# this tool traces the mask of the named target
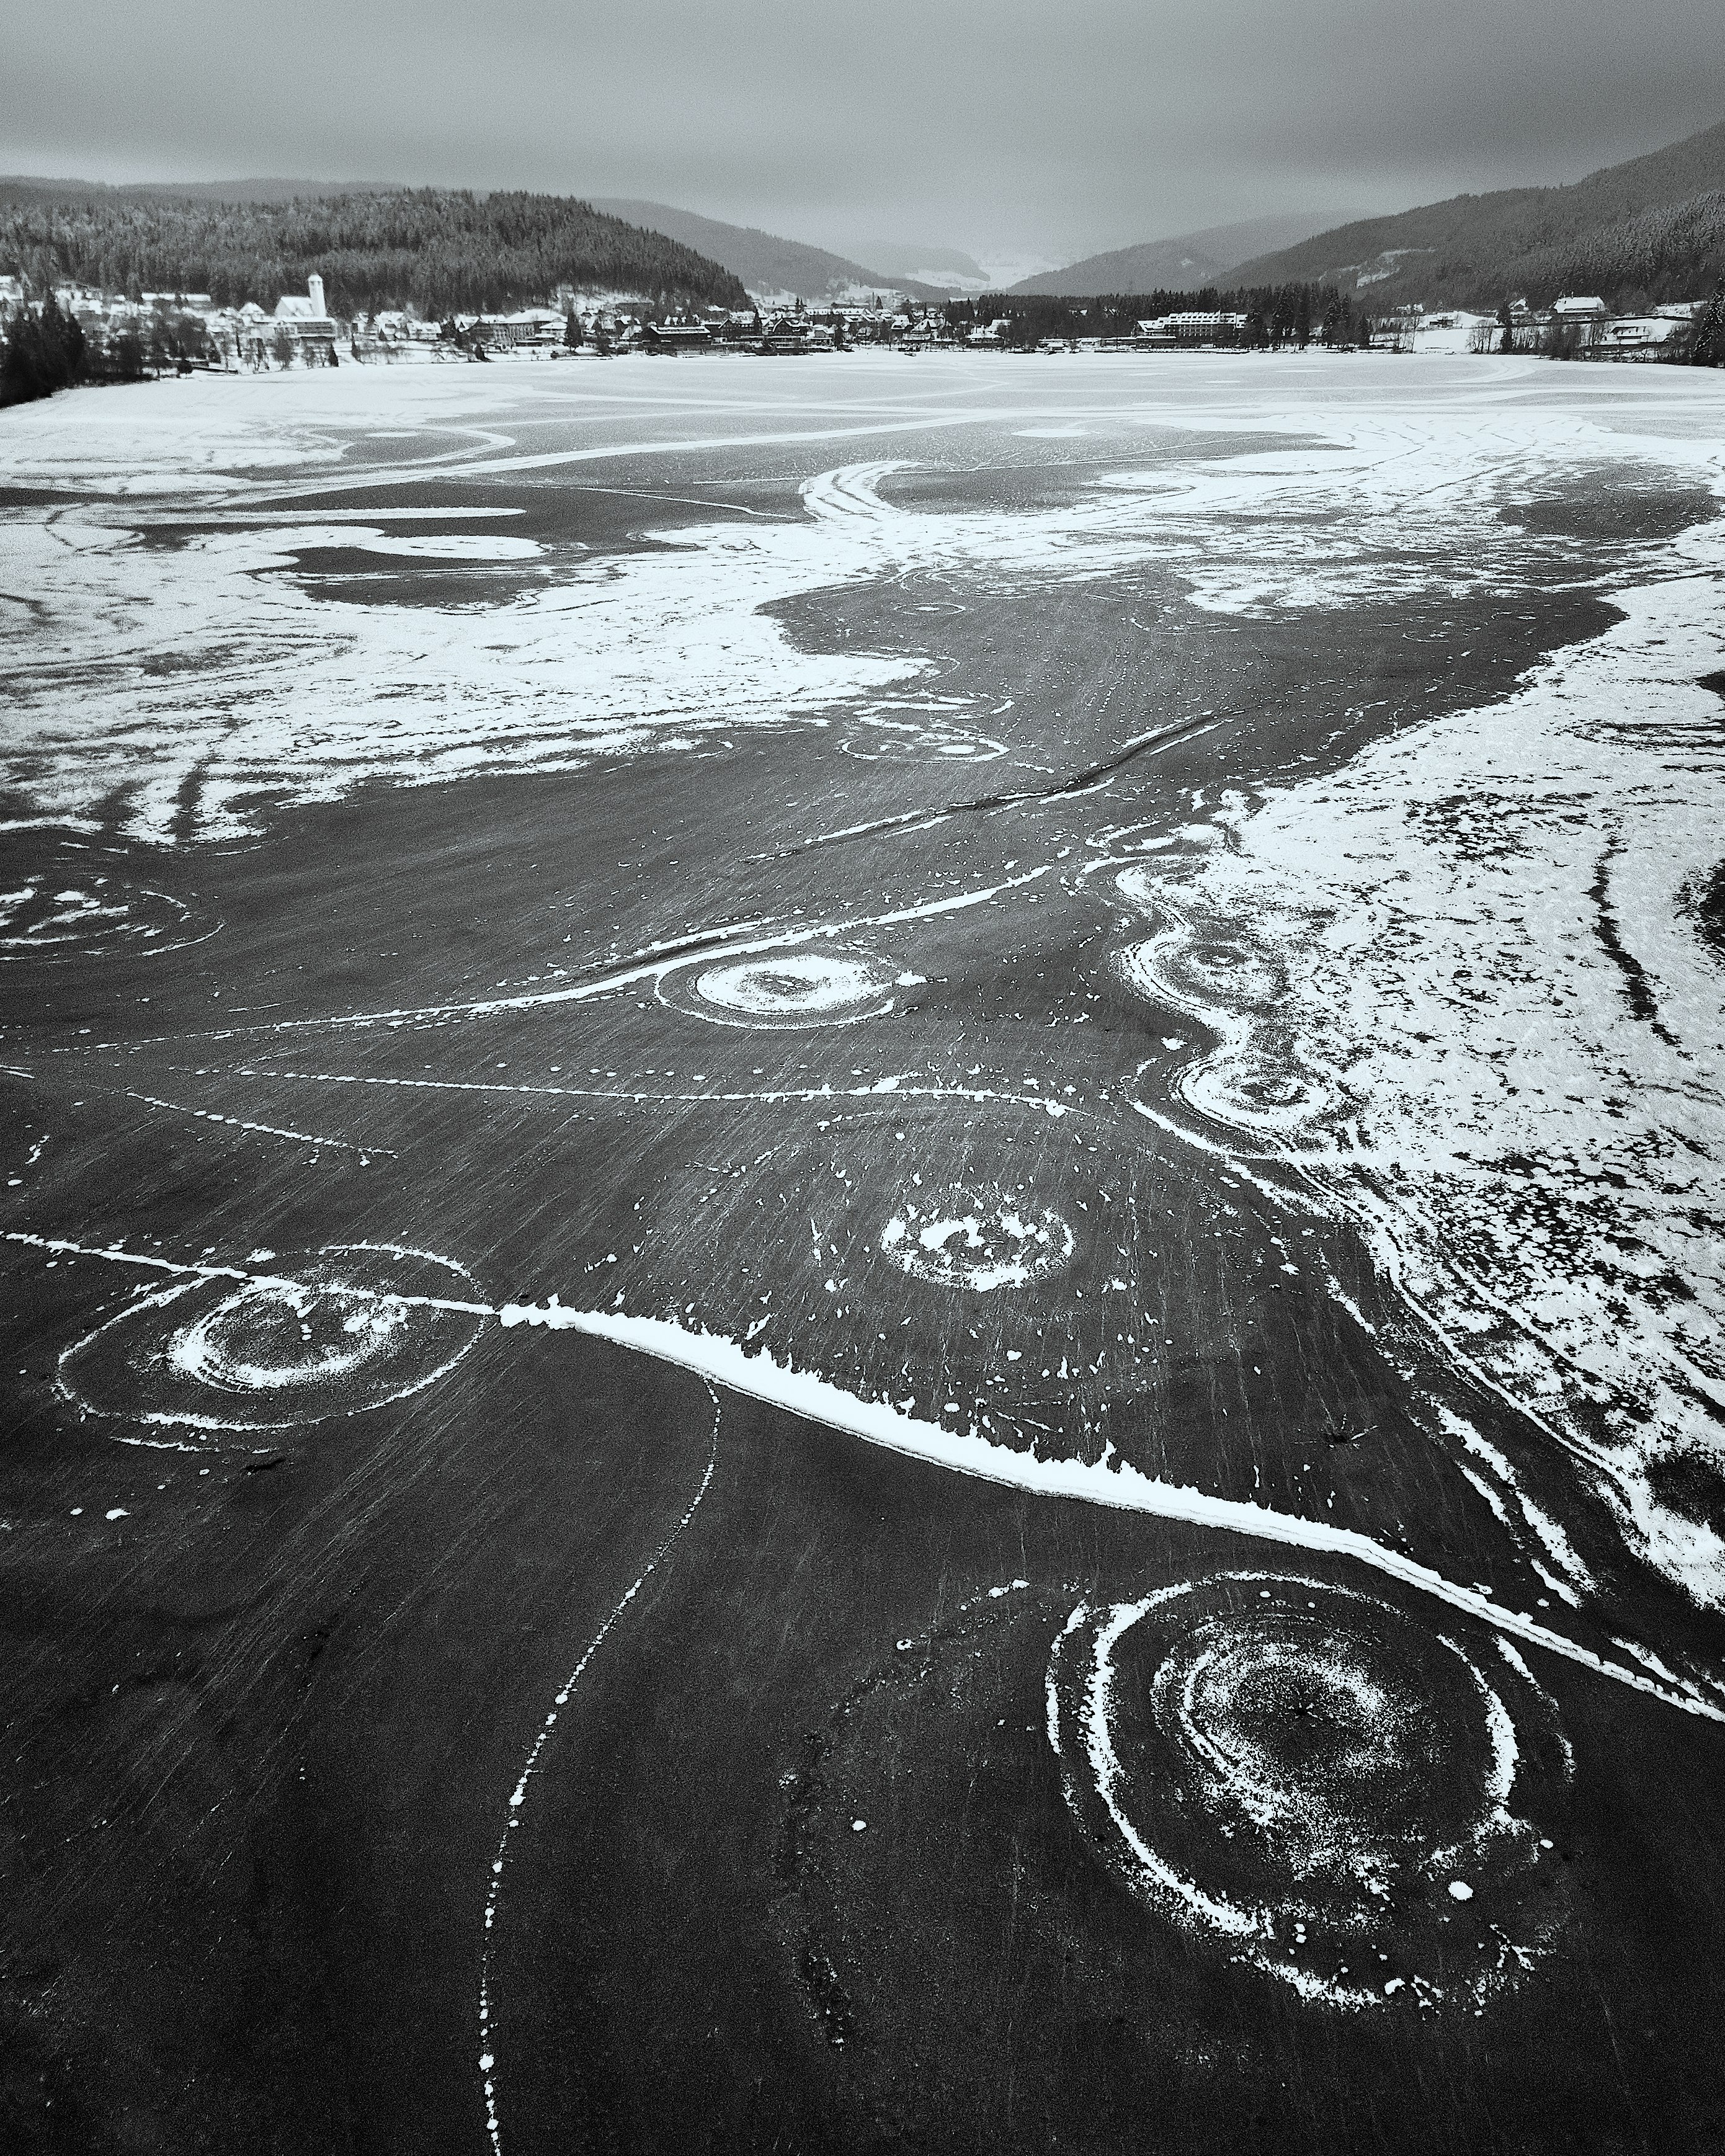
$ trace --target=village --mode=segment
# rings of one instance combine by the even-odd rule
[[[737,310],[712,306],[686,316],[665,315],[639,294],[582,294],[561,286],[554,302],[495,315],[455,312],[437,321],[401,309],[347,317],[331,309],[321,275],[311,275],[305,292],[285,294],[270,311],[254,301],[238,306],[218,305],[207,293],[142,291],[136,299],[73,283],[54,288],[52,304],[91,344],[110,352],[130,343],[151,372],[257,371],[358,362],[480,362],[506,358],[558,359],[718,349],[784,354],[839,350],[852,344],[901,344],[911,348],[959,344],[938,307],[911,307],[896,293],[875,294],[866,304],[834,302],[814,313],[797,295],[785,295],[783,305]],[[29,290],[17,276],[0,276],[0,332],[18,315],[39,313],[49,295]],[[1000,336],[983,335],[968,341],[999,343]]]
[[[1311,343],[1397,352],[1517,353],[1604,362],[1668,359],[1707,303],[1700,300],[1666,303],[1640,314],[1613,314],[1598,295],[1562,295],[1546,309],[1517,297],[1491,315],[1405,304],[1373,316],[1334,303],[1321,320],[1307,306],[1282,310],[1181,309],[1119,325],[1117,303],[1095,303],[1108,326],[1086,334],[1091,306],[1069,304],[1062,334],[1046,334],[1029,311],[988,316],[968,300],[919,304],[891,290],[810,306],[795,294],[768,295],[747,310],[717,306],[668,315],[638,293],[591,294],[559,286],[551,303],[491,315],[457,312],[436,321],[403,309],[341,316],[328,303],[323,277],[312,273],[305,292],[282,294],[270,311],[254,301],[223,306],[206,293],[143,291],[136,298],[74,283],[54,288],[51,302],[64,322],[75,323],[90,350],[107,355],[110,379],[176,372],[255,372],[341,365],[583,360],[713,351],[777,357],[886,346],[906,354],[966,350],[1055,352],[1217,351]],[[16,276],[0,276],[0,336],[16,318],[41,313],[49,299]]]

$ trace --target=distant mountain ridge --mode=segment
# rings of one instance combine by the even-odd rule
[[[932,272],[936,281],[945,272],[971,281],[983,280],[986,274],[974,257],[961,250],[942,246],[893,245],[871,248],[876,268],[889,274],[916,277],[919,272]]]
[[[1542,305],[1566,290],[1596,293],[1612,305],[1705,296],[1725,272],[1725,121],[1659,151],[1597,172],[1570,185],[1465,195],[1385,218],[1356,221],[1237,265],[1235,278],[1242,285],[1322,280],[1358,294],[1386,308],[1405,302],[1491,308],[1517,295]]]
[[[152,198],[268,204],[360,194],[387,194],[412,192],[399,182],[362,181],[321,182],[282,177],[258,177],[214,182],[109,183],[74,178],[62,179],[20,175],[0,175],[0,203],[59,199]]]
[[[344,316],[408,305],[429,316],[505,310],[550,297],[562,285],[588,291],[637,295],[672,305],[747,305],[745,288],[728,270],[667,234],[629,224],[577,198],[521,192],[376,189],[329,194],[300,193],[285,201],[236,199],[153,189],[37,193],[37,182],[0,182],[0,272],[22,272],[38,287],[71,280],[114,291],[207,291],[221,305],[272,304],[281,292],[304,289],[310,271],[323,275],[332,309]]]
[[[752,294],[763,296],[792,293],[809,300],[824,300],[852,289],[907,293],[912,298],[932,301],[947,296],[940,289],[875,270],[833,253],[748,227],[737,226],[656,202],[637,198],[595,198],[593,206],[618,218],[665,233],[728,269]]]
[[[1317,212],[1244,221],[1106,252],[1024,280],[1010,287],[1012,293],[1081,298],[1106,293],[1199,290],[1213,285],[1238,263],[1269,248],[1288,245],[1321,228],[1322,214]]]

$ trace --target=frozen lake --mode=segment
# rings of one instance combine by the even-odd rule
[[[78,392],[0,419],[5,1324],[13,1397],[0,1462],[11,2041],[85,2145],[325,2149],[1109,2150],[1438,2151],[1706,2147],[1723,2131],[1712,1909],[1725,1887],[1725,1340],[1720,1229],[1725,916],[1725,384],[1707,371],[1313,353],[714,358],[373,369]]]

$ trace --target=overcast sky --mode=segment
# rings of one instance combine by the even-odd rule
[[[0,0],[0,170],[124,181],[285,174],[648,197],[867,256],[871,244],[938,244],[999,257],[1062,259],[1281,210],[1389,210],[1465,190],[1572,179],[1725,118],[1725,19],[1719,0]]]

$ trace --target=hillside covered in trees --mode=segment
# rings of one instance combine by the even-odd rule
[[[70,280],[136,297],[143,290],[208,292],[219,305],[255,301],[270,308],[281,292],[303,290],[309,271],[322,275],[331,308],[343,316],[408,305],[430,317],[457,311],[501,311],[548,298],[561,284],[587,290],[633,292],[664,303],[747,305],[743,287],[728,270],[666,235],[629,224],[575,198],[520,192],[473,193],[439,190],[363,192],[271,202],[219,201],[138,188],[44,196],[40,182],[0,183],[0,273],[22,274],[37,290]]]
[[[1316,212],[1255,218],[1111,250],[1025,278],[1009,289],[1015,294],[1072,296],[1162,290],[1189,294],[1212,285],[1237,263],[1306,239],[1327,221]]]
[[[1725,276],[1725,190],[1714,191],[1671,207],[1651,210],[1570,243],[1531,251],[1517,264],[1516,289],[1538,305],[1565,291],[1599,295],[1630,311],[1641,305],[1694,298],[1713,290]]]
[[[1725,274],[1725,122],[1661,151],[1599,172],[1572,185],[1466,195],[1389,217],[1353,223],[1240,266],[1236,275],[1247,282],[1323,281],[1368,294],[1371,305],[1385,310],[1406,301],[1491,309],[1516,295],[1543,306],[1565,291],[1597,294],[1615,310],[1707,295]]]
[[[650,201],[600,198],[595,205],[613,215],[668,234],[732,270],[753,295],[793,294],[815,303],[855,288],[872,288],[932,301],[945,296],[943,290],[879,272],[819,248],[784,239],[754,228],[740,227]]]

